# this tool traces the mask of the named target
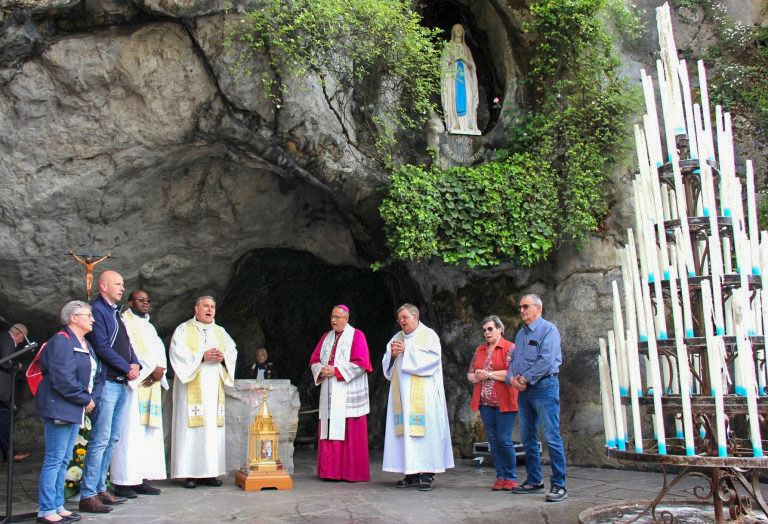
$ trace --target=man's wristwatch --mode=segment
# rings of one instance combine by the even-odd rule
[[[528,381],[522,374],[519,378],[519,382],[523,385],[528,385]]]

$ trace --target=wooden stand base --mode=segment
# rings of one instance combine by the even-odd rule
[[[292,480],[289,474],[283,468],[275,471],[256,471],[252,470],[249,474],[241,471],[236,471],[235,484],[245,491],[258,491],[265,488],[275,488],[279,490],[292,490]]]

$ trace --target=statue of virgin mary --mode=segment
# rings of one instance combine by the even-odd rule
[[[447,131],[451,134],[474,135],[482,134],[477,126],[478,86],[477,80],[476,67],[470,50],[465,43],[464,30],[462,24],[455,24],[452,28],[451,40],[445,43],[441,56],[441,95],[444,118]]]

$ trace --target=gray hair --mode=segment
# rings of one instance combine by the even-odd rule
[[[216,300],[211,296],[204,295],[206,296],[201,296],[196,299],[195,302],[195,307],[197,307],[202,301],[207,299],[210,300],[216,305]]]
[[[489,315],[482,321],[481,326],[484,326],[486,323],[493,322],[496,328],[500,330],[503,335],[505,327],[499,316],[495,315]]]
[[[396,312],[396,316],[398,316],[401,311],[406,310],[408,311],[418,319],[419,317],[419,309],[414,305],[409,303],[405,303],[398,308]]]
[[[530,293],[525,295],[524,295],[520,298],[521,302],[524,298],[530,298],[531,302],[535,305],[539,306],[543,306],[543,304],[541,298],[536,294]]]
[[[82,309],[87,309],[89,312],[93,310],[90,305],[82,301],[75,300],[71,301],[64,305],[60,313],[60,317],[61,323],[65,325],[69,323],[71,317],[77,310]]]

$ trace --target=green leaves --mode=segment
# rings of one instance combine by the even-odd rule
[[[495,265],[512,260],[522,266],[529,266],[541,261],[547,256],[557,235],[554,227],[557,207],[557,191],[553,181],[555,177],[549,166],[539,164],[530,156],[516,154],[503,161],[490,163],[475,167],[442,170],[434,166],[429,169],[412,165],[401,166],[392,174],[390,192],[380,206],[392,259],[415,260],[438,256],[446,263],[454,264],[464,262],[470,267]]]

